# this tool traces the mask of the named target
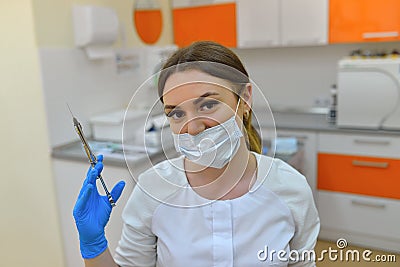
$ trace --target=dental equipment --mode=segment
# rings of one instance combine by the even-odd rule
[[[95,166],[97,162],[97,158],[95,154],[92,151],[89,145],[83,132],[82,126],[73,114],[68,104],[67,105],[73,119],[73,121],[74,127],[82,143],[84,149],[91,165],[93,167]],[[100,173],[97,178],[98,179],[99,179],[105,192],[109,202],[110,202],[111,206],[111,207],[115,207],[115,203],[110,193],[107,188],[105,183]]]

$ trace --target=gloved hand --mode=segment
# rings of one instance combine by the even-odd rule
[[[112,208],[108,200],[107,196],[103,196],[99,194],[96,185],[96,179],[103,169],[103,156],[99,155],[97,159],[98,161],[94,168],[90,167],[87,173],[87,176],[84,182],[73,210],[73,214],[79,234],[81,255],[85,259],[93,258],[101,254],[107,247],[108,243],[105,237],[104,229],[109,220]],[[111,191],[111,195],[115,202],[118,200],[125,185],[125,181],[119,181]]]

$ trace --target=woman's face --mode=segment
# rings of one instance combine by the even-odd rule
[[[172,74],[166,81],[164,88],[164,93],[163,97],[164,103],[164,110],[169,120],[172,131],[176,134],[180,134],[187,133],[192,135],[196,135],[208,128],[215,126],[224,122],[234,115],[237,107],[237,98],[231,89],[232,85],[227,81],[213,76],[197,70],[186,70],[188,71],[179,72]],[[242,115],[238,108],[238,115],[241,119]]]

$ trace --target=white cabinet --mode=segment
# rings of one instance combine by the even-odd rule
[[[319,134],[318,147],[318,152],[324,152],[338,154],[357,155],[364,156],[379,157],[400,158],[400,136],[394,136],[371,135],[361,134],[338,134],[323,133]]]
[[[281,14],[280,18],[281,24],[281,43],[283,46],[306,45],[318,45],[327,44],[328,38],[327,39],[328,25],[328,0],[281,0]]]
[[[79,239],[72,213],[75,202],[89,167],[88,163],[68,160],[53,159],[53,169],[56,187],[58,206],[58,210],[60,218],[66,267],[83,267],[84,263],[81,257],[79,246]],[[109,243],[109,247],[113,251],[117,245],[121,233],[122,225],[121,214],[127,200],[134,186],[134,182],[127,168],[108,166],[105,161],[105,166],[102,174],[105,182],[110,191],[114,184],[120,180],[126,181],[126,186],[112,213],[109,224],[106,229],[106,236]],[[104,195],[103,188],[99,187],[99,193]]]
[[[400,201],[375,197],[343,193],[324,191],[318,191],[318,200],[317,205],[321,223],[321,230],[319,238],[336,241],[340,238],[345,238],[350,245],[359,245],[363,247],[370,247],[378,249],[392,251],[397,253],[400,246],[400,212]]]
[[[280,137],[293,137],[297,139],[299,144],[301,147],[301,166],[302,164],[301,172],[306,178],[312,190],[315,202],[317,201],[316,186],[316,170],[317,160],[316,156],[317,140],[317,133],[312,131],[300,131],[282,130],[278,130],[276,134]]]
[[[74,205],[87,172],[89,164],[84,161],[80,162],[75,160],[61,159],[56,158],[52,160],[53,171],[56,187],[58,212],[60,217],[66,267],[84,267],[79,248],[79,239],[78,234],[72,214]],[[136,164],[130,165],[130,169],[122,166],[123,161],[121,159],[121,167],[113,166],[107,163],[107,157],[105,157],[102,175],[109,190],[120,180],[124,180],[126,184],[125,188],[121,196],[112,212],[110,220],[105,229],[106,236],[111,253],[113,254],[120,238],[122,227],[122,211],[135,185],[135,181],[140,173],[151,167],[150,161],[144,160]],[[160,154],[160,156],[152,158],[152,162],[156,163],[166,158]],[[173,157],[176,153],[172,150],[167,153],[167,157]],[[104,191],[98,182],[98,189],[100,194],[104,195]]]
[[[369,134],[346,134],[340,133],[334,134],[320,133],[318,137],[318,163],[317,178],[318,198],[317,205],[321,221],[321,227],[320,238],[334,240],[345,237],[350,245],[351,244],[397,252],[400,247],[400,233],[399,229],[400,221],[400,193],[399,189],[400,157],[398,152],[400,148],[400,137],[396,136]]]
[[[321,45],[327,43],[328,15],[328,0],[236,0],[237,8],[237,25],[238,41],[237,43],[239,48],[270,47],[274,46]]]
[[[279,19],[279,4],[280,0],[236,0],[237,10],[237,44],[239,48],[264,47],[278,46],[280,44]]]
[[[285,161],[294,167],[305,176],[310,187],[312,191],[315,202],[317,201],[316,182],[316,169],[317,161],[316,163],[317,133],[314,131],[302,131],[296,130],[278,129],[276,132],[278,138],[296,138],[298,147],[298,152]],[[263,140],[263,145],[270,146],[271,141],[275,138],[273,129],[266,127],[260,128],[260,135]],[[273,148],[268,147],[271,151],[266,155],[273,156]]]

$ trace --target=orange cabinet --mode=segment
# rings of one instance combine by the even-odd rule
[[[400,39],[400,1],[396,0],[330,0],[329,7],[329,42],[332,43],[380,41],[395,41]]]
[[[400,199],[400,160],[396,159],[392,159],[346,155],[323,153],[318,153],[318,189],[332,191],[349,193],[389,198]]]
[[[194,4],[190,1],[183,1],[173,0],[173,21],[174,43],[180,47],[190,45],[192,42],[200,40],[209,40],[217,42],[229,47],[236,47],[236,6],[235,1],[212,1],[214,4]]]
[[[181,47],[186,46],[197,40],[212,40],[229,47],[247,48],[289,46],[323,45],[327,43],[328,0],[209,0],[205,1],[181,0],[172,0],[174,43]]]

